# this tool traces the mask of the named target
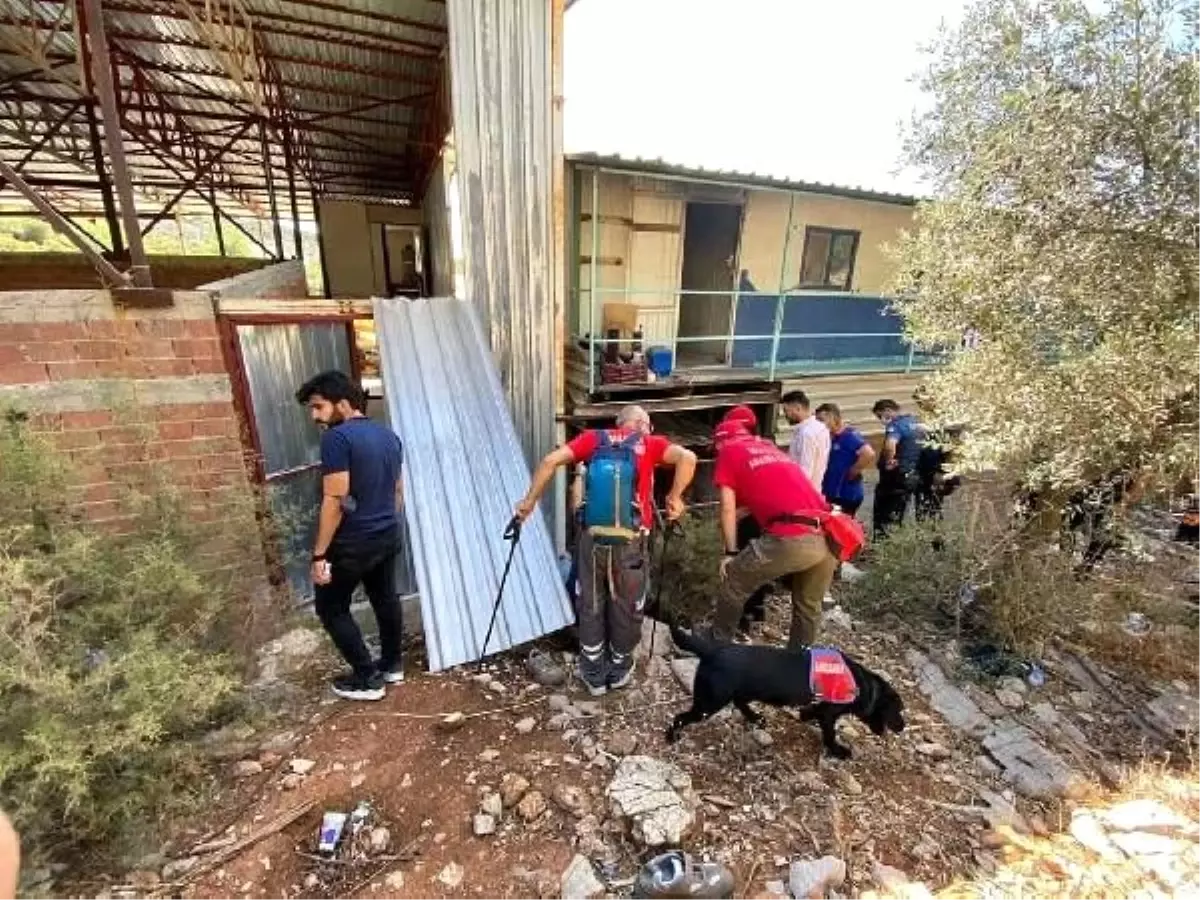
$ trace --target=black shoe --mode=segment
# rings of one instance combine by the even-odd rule
[[[332,689],[334,694],[344,699],[360,701],[377,701],[383,699],[385,692],[384,680],[382,675],[376,673],[368,677],[356,675],[346,675],[335,678],[332,683]]]
[[[607,686],[609,690],[618,690],[627,686],[631,683],[634,671],[635,661],[630,654],[627,662],[621,665],[611,664],[607,679]]]

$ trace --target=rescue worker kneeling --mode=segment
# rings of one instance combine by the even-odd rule
[[[720,492],[720,527],[726,555],[721,564],[722,580],[711,634],[716,640],[731,641],[747,597],[761,586],[791,574],[792,598],[792,619],[788,645],[791,650],[814,644],[818,639],[823,601],[838,564],[820,527],[831,508],[798,464],[769,440],[755,436],[756,418],[752,410],[741,405],[728,412],[714,432],[716,455],[714,483]],[[762,530],[762,536],[749,543],[741,552],[737,550],[737,514],[739,506],[746,508]]]

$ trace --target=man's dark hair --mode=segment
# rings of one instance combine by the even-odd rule
[[[872,408],[872,413],[877,416],[884,412],[900,412],[900,407],[894,400],[888,399],[881,399],[876,401]]]
[[[344,373],[338,370],[330,370],[319,374],[304,383],[296,393],[296,398],[299,403],[306,404],[315,396],[319,396],[335,404],[343,400],[347,401],[354,410],[364,413],[366,404],[366,395],[360,386]]]
[[[841,418],[841,411],[838,405],[831,402],[821,404],[817,407],[814,414],[818,416],[824,414],[831,415],[839,419]]]
[[[782,395],[781,402],[786,405],[798,405],[807,408],[811,405],[807,394],[801,390],[794,390]]]

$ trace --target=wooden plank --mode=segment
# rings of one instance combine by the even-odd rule
[[[730,393],[704,394],[673,398],[651,399],[639,399],[638,404],[651,414],[658,412],[670,412],[711,409],[739,405],[752,405],[773,404],[778,402],[780,393],[777,387],[761,390]],[[562,418],[566,421],[586,421],[614,416],[630,399],[590,404],[575,407],[571,414]]]
[[[634,232],[654,232],[680,234],[681,228],[679,225],[670,223],[632,223],[630,227]]]
[[[602,225],[610,224],[615,225],[631,226],[634,224],[632,219],[627,217],[601,214],[598,218],[599,223]],[[589,222],[593,221],[593,215],[590,213],[582,213],[580,216],[580,222]]]
[[[369,300],[356,300],[298,299],[294,300],[245,298],[239,299],[220,297],[217,302],[216,310],[218,314],[234,320],[243,321],[323,320],[342,321],[353,319],[373,318],[373,302]]]

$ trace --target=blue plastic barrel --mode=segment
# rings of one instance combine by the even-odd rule
[[[670,347],[655,346],[648,349],[646,353],[647,366],[658,378],[664,378],[670,375],[673,367],[673,356]]]

